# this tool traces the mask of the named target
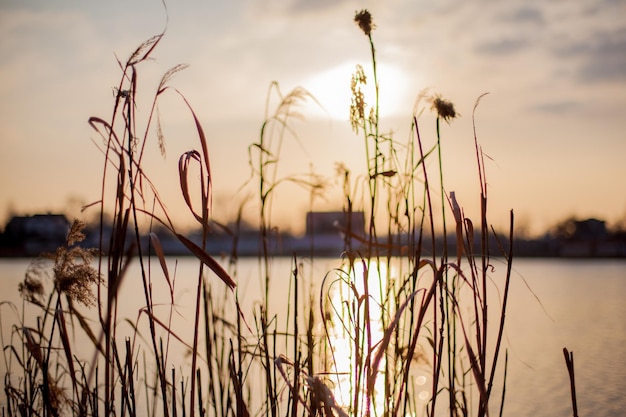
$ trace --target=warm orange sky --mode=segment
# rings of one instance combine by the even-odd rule
[[[187,97],[208,133],[215,184],[215,216],[228,217],[254,188],[238,191],[250,174],[247,161],[249,144],[258,139],[268,87],[276,79],[285,93],[297,86],[308,88],[328,111],[302,108],[306,121],[294,124],[300,142],[290,141],[283,151],[284,173],[315,171],[337,186],[335,162],[345,162],[357,175],[364,170],[362,138],[352,133],[348,119],[349,82],[356,63],[370,63],[368,41],[352,21],[355,10],[370,9],[377,27],[374,33],[379,62],[383,131],[393,130],[398,141],[406,140],[416,97],[425,87],[453,101],[462,117],[443,127],[445,184],[471,212],[478,198],[472,143],[471,111],[477,97],[488,91],[477,111],[477,134],[486,154],[492,221],[503,225],[512,207],[520,223],[537,232],[568,216],[604,218],[611,224],[626,217],[626,116],[626,2],[618,0],[592,1],[417,1],[249,1],[229,2],[192,1],[168,3],[167,33],[148,64],[140,72],[140,87],[152,92],[164,72],[180,62],[191,65],[170,83]],[[18,2],[0,1],[0,224],[12,213],[29,214],[50,210],[75,212],[78,205],[98,200],[103,157],[91,140],[98,138],[86,123],[89,116],[109,117],[120,72],[115,59],[125,60],[138,44],[164,29],[167,17],[160,0],[92,2],[27,0]],[[160,104],[168,155],[163,161],[154,142],[150,171],[174,218],[181,208],[176,167],[179,154],[197,146],[189,113],[173,94]],[[274,208],[287,228],[298,228],[309,205],[308,194],[286,186]],[[314,209],[341,209],[338,191],[330,191],[326,200],[316,199]],[[435,118],[428,110],[420,118],[424,136],[432,142]]]

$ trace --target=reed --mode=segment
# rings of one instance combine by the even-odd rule
[[[139,75],[164,35],[160,34],[141,44],[120,67],[122,73],[109,119],[93,117],[88,121],[101,138],[99,147],[104,157],[100,200],[91,206],[100,212],[100,248],[84,249],[81,245],[83,223],[75,222],[66,241],[48,264],[34,263],[20,287],[25,303],[36,308],[34,317],[22,313],[4,352],[9,364],[5,382],[8,415],[153,416],[363,416],[488,416],[503,411],[507,363],[500,365],[512,263],[513,212],[507,241],[497,241],[506,265],[498,291],[501,302],[495,304],[491,237],[500,238],[489,224],[486,172],[483,155],[474,129],[475,152],[481,209],[478,224],[466,217],[453,192],[444,187],[442,120],[450,124],[457,115],[453,103],[438,96],[430,97],[437,131],[434,142],[421,137],[422,118],[416,114],[410,119],[411,133],[405,144],[384,133],[380,118],[377,64],[372,15],[364,9],[355,15],[355,21],[368,40],[375,96],[370,107],[362,90],[369,77],[359,65],[352,79],[351,125],[366,149],[365,173],[355,177],[343,166],[339,171],[344,186],[343,206],[348,224],[343,229],[345,248],[337,257],[337,265],[322,276],[305,276],[315,260],[293,256],[290,276],[275,276],[273,268],[277,226],[271,223],[274,196],[287,181],[307,188],[312,196],[323,193],[325,184],[316,174],[281,177],[279,167],[283,142],[297,135],[291,124],[300,102],[315,98],[299,87],[284,95],[276,82],[271,85],[258,141],[249,146],[250,182],[256,182],[260,239],[259,276],[264,294],[252,311],[243,311],[236,286],[240,211],[234,229],[213,220],[211,196],[213,184],[207,135],[190,103],[169,81],[185,66],[177,66],[166,72],[155,91],[145,121],[137,116]],[[155,130],[158,147],[166,151],[157,104],[163,94],[175,94],[189,112],[199,147],[180,155],[178,167],[180,194],[203,234],[199,245],[177,231],[157,190],[144,170],[144,154]],[[172,324],[177,311],[175,299],[176,275],[154,230],[156,226],[167,228],[199,261],[195,279],[193,329],[180,329]],[[141,281],[143,304],[134,320],[120,316],[121,286],[127,280]],[[206,246],[216,228],[232,233],[233,247],[226,267],[207,253]],[[271,310],[270,289],[286,281],[291,285],[286,318]],[[367,231],[355,231],[349,223],[355,210],[366,211]],[[170,354],[175,345],[190,350],[190,363],[176,363]],[[164,311],[155,299],[155,287],[165,287],[170,299]],[[86,340],[95,353],[87,358],[77,356],[77,340]],[[104,232],[106,213],[111,213],[112,227],[109,239]],[[129,266],[138,264],[139,276],[129,276]],[[95,322],[88,317],[88,306],[97,310]],[[456,253],[450,253],[449,239],[455,243]],[[432,177],[438,178],[439,187],[432,186]],[[439,196],[441,211],[433,208]],[[426,162],[437,157],[434,167]],[[160,269],[150,268],[152,259]],[[448,237],[448,224],[455,230]]]

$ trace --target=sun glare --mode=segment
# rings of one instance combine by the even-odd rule
[[[388,301],[382,299],[389,295],[394,276],[398,276],[397,265],[389,265],[371,260],[367,267],[357,260],[351,268],[338,275],[342,278],[334,283],[329,293],[333,316],[329,322],[333,324],[328,328],[329,344],[334,362],[333,395],[339,406],[346,410],[348,416],[353,417],[354,402],[357,398],[358,410],[363,411],[367,397],[366,388],[367,378],[362,372],[368,361],[372,359],[385,336],[385,329],[381,320],[384,314],[389,320],[395,313]],[[383,355],[379,364],[373,395],[370,399],[373,415],[379,415],[395,398],[385,398],[385,379],[386,355]],[[417,395],[416,401],[424,405],[430,397],[428,376],[417,370],[408,383],[413,384],[412,392]],[[365,294],[369,294],[368,313],[364,307]],[[371,337],[371,345],[364,336],[368,330]],[[365,286],[367,280],[367,291]]]
[[[316,99],[322,107],[321,112],[334,119],[345,121],[350,119],[350,107],[351,95],[350,84],[352,75],[356,70],[356,62],[346,62],[317,74],[308,79],[303,85]],[[411,111],[412,106],[412,89],[403,70],[396,66],[379,64],[378,68],[379,98],[379,109],[381,117],[398,114],[405,110]],[[370,106],[375,105],[375,93],[372,69],[371,65],[362,65],[367,77],[367,84],[364,92],[366,103]]]
[[[342,406],[348,407],[350,400],[354,395],[353,389],[356,379],[360,378],[355,374],[354,365],[350,359],[355,357],[353,334],[347,333],[345,325],[355,318],[349,314],[334,321],[334,326],[330,332],[334,358],[337,360],[337,379],[334,391],[334,396]],[[362,329],[367,325],[370,329],[372,339],[377,342],[382,339],[384,331],[379,319],[382,313],[380,295],[386,291],[388,274],[385,263],[378,265],[375,261],[370,265],[370,269],[366,271],[363,264],[356,262],[353,269],[349,273],[349,280],[357,294],[364,295],[365,291],[364,279],[368,280],[368,289],[371,299],[369,315],[374,319],[367,323],[362,322],[367,318],[360,317],[351,323]],[[349,294],[353,294],[348,283],[344,282],[345,287],[334,291],[331,296],[334,310],[346,314],[345,306],[354,305],[357,300],[351,299]],[[380,410],[385,404],[383,378],[379,378],[376,383],[376,397],[372,406]],[[384,369],[384,358],[380,366]]]

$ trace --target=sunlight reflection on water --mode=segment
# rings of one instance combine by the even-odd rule
[[[344,266],[327,288],[333,315],[332,325],[329,335],[336,375],[333,392],[338,402],[347,410],[359,409],[363,413],[366,406],[367,376],[362,367],[377,354],[385,335],[384,322],[388,325],[396,315],[393,294],[397,289],[390,288],[398,278],[400,271],[399,262],[383,262],[357,260],[351,270]],[[407,391],[414,399],[413,403],[421,409],[425,406],[430,398],[432,389],[428,368],[422,367],[428,360],[424,349],[419,343],[414,354],[413,365],[409,376]],[[385,408],[393,409],[397,394],[385,399],[385,383],[398,384],[397,380],[385,381],[386,357],[384,354],[379,364],[374,387],[374,396],[371,400],[371,407],[375,414],[380,415]],[[401,339],[409,334],[408,330],[398,326],[400,339],[391,342],[390,347],[395,343],[402,345]]]
[[[352,387],[365,385],[361,382],[355,383],[358,378],[353,359],[357,354],[354,339],[356,330],[360,330],[365,338],[369,339],[361,342],[366,350],[371,351],[376,344],[383,338],[383,331],[380,319],[382,312],[381,301],[381,295],[387,291],[387,282],[388,272],[385,264],[379,264],[373,261],[367,266],[362,262],[357,261],[352,270],[348,271],[346,279],[337,281],[337,285],[331,289],[331,306],[338,316],[334,320],[329,335],[330,342],[337,369],[336,370],[338,377],[334,390],[335,397],[342,406],[346,407],[350,406],[354,393]],[[383,379],[379,377],[375,385],[376,396],[373,400],[373,407],[381,410],[385,403]],[[369,306],[364,312],[359,308],[360,317],[356,316],[355,307],[363,297],[367,297],[370,302],[362,301]],[[379,369],[383,369],[385,365],[385,360],[383,356]],[[365,398],[365,388],[363,387],[359,398]],[[362,409],[364,404],[360,404],[358,408]]]

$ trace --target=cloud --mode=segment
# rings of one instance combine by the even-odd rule
[[[585,82],[614,81],[626,81],[626,29],[622,33],[616,34],[599,33],[588,40],[578,44],[572,45],[567,54],[583,58],[582,62],[577,72],[579,79]]]
[[[600,82],[621,82],[626,81],[626,22],[623,18],[625,10],[624,3],[608,0],[592,6],[588,4],[580,3],[575,4],[570,8],[563,7],[551,9],[550,17],[546,32],[542,36],[544,48],[549,58],[558,70],[554,72],[557,78],[570,73],[571,81],[586,84],[594,84]]]
[[[592,83],[604,81],[626,81],[626,28],[613,32],[603,31],[597,32],[584,39],[566,42],[562,42],[553,48],[553,52],[556,58],[565,62],[569,65],[574,67],[574,75],[580,82]]]
[[[531,111],[535,111],[543,113],[558,114],[562,114],[567,113],[580,108],[581,104],[574,100],[561,100],[557,101],[547,101],[539,103],[535,105],[530,108]]]
[[[508,13],[503,16],[504,20],[509,22],[521,24],[530,24],[543,25],[545,21],[543,14],[541,11],[533,7],[527,6],[526,5],[517,9],[510,13]]]
[[[317,0],[313,1],[307,0],[294,0],[289,7],[290,10],[296,12],[314,12],[337,8],[341,3],[350,3],[346,0]]]
[[[98,68],[101,58],[96,36],[84,14],[67,11],[57,12],[51,11],[5,10],[0,13],[2,19],[12,24],[0,25],[0,38],[4,40],[0,45],[0,87],[4,97],[4,103],[27,101],[29,95],[35,96],[44,91],[49,92],[61,88],[70,89],[78,77],[83,76],[82,71],[92,71]]]
[[[317,15],[321,13],[326,14],[325,21],[328,17],[328,13],[344,7],[352,3],[346,0],[317,0],[313,1],[301,0],[267,0],[263,1],[253,0],[247,6],[247,13],[251,15],[263,18],[269,16],[281,19],[288,18],[293,18],[305,17],[308,15]]]
[[[485,10],[477,6],[463,12],[462,27],[468,26],[465,22],[469,22],[468,35],[473,44],[468,46],[476,53],[491,56],[498,56],[514,54],[535,47],[538,39],[546,30],[546,20],[543,10],[527,5],[513,7],[504,4]]]
[[[530,44],[529,40],[522,36],[523,37],[517,37],[504,38],[496,40],[483,42],[478,44],[475,49],[476,52],[489,55],[503,55],[515,53],[529,46]]]

